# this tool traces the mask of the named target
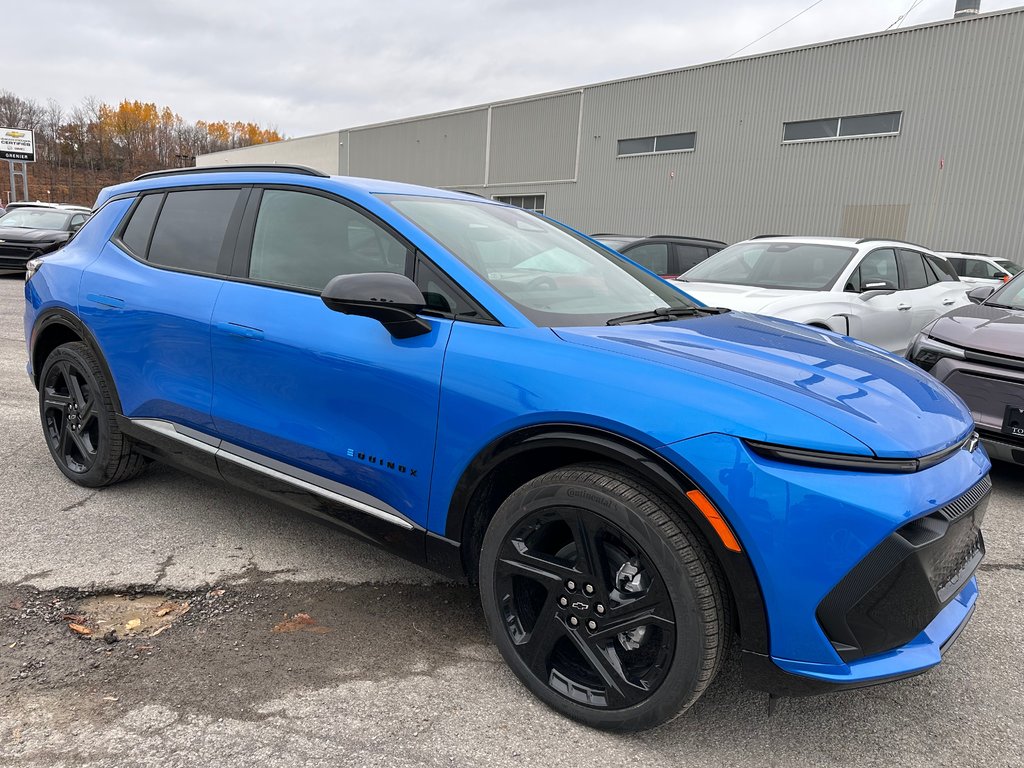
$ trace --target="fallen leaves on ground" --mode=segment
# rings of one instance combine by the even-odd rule
[[[68,628],[75,633],[84,636],[89,636],[93,634],[91,629],[81,624],[73,622],[68,623]]]
[[[316,634],[324,634],[331,631],[330,628],[321,626],[307,613],[296,613],[290,619],[286,613],[284,619],[272,628],[272,632],[277,633],[291,633],[301,631],[310,632]]]

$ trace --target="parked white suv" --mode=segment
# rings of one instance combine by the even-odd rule
[[[1019,265],[1007,259],[989,256],[984,254],[976,254],[957,252],[936,252],[948,260],[963,282],[978,285],[998,285],[1008,281],[1022,269]]]
[[[734,244],[694,267],[679,278],[684,291],[705,304],[778,317],[828,329],[875,344],[897,354],[903,354],[917,333],[932,320],[956,307],[968,304],[967,287],[945,259],[918,245],[893,240],[814,237],[763,237]]]

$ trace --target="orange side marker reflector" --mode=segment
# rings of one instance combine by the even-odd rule
[[[719,512],[703,493],[697,490],[692,490],[685,494],[691,500],[715,530],[726,549],[736,552],[741,552],[741,546],[725,520],[721,516]]]

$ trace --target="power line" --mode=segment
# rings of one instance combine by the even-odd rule
[[[754,45],[772,34],[823,2],[825,0],[816,0],[812,4],[766,33],[729,55],[727,58],[731,58],[746,49]]]
[[[907,17],[925,0],[915,0],[904,14],[899,17],[891,24],[886,29],[886,31],[895,27],[898,28],[901,23],[907,19]]]

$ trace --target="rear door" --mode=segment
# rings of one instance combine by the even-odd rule
[[[221,472],[239,482],[278,490],[277,481],[307,490],[336,519],[355,513],[354,527],[364,530],[375,520],[386,531],[425,526],[435,438],[442,363],[452,324],[449,319],[432,317],[430,333],[407,339],[393,338],[377,320],[330,311],[318,294],[336,275],[372,272],[392,272],[412,276],[414,249],[391,229],[350,202],[313,190],[277,187],[254,191],[246,213],[233,272],[236,280],[224,284],[211,319],[214,366],[213,418],[225,441]],[[323,498],[341,503],[340,512]]]
[[[911,322],[910,337],[914,336],[926,325],[939,316],[953,308],[967,303],[966,290],[959,281],[955,281],[934,261],[934,257],[928,257],[924,253],[900,248],[899,255],[901,286],[910,306]]]
[[[674,245],[677,261],[676,270],[678,275],[683,274],[707,258],[712,252],[708,247],[696,245],[678,243]]]
[[[83,274],[79,297],[79,311],[93,332],[111,369],[125,417],[171,422],[207,432],[214,431],[211,419],[212,367],[210,344],[210,322],[214,305],[229,266],[247,189],[241,187],[179,188],[140,195],[96,261]]]

